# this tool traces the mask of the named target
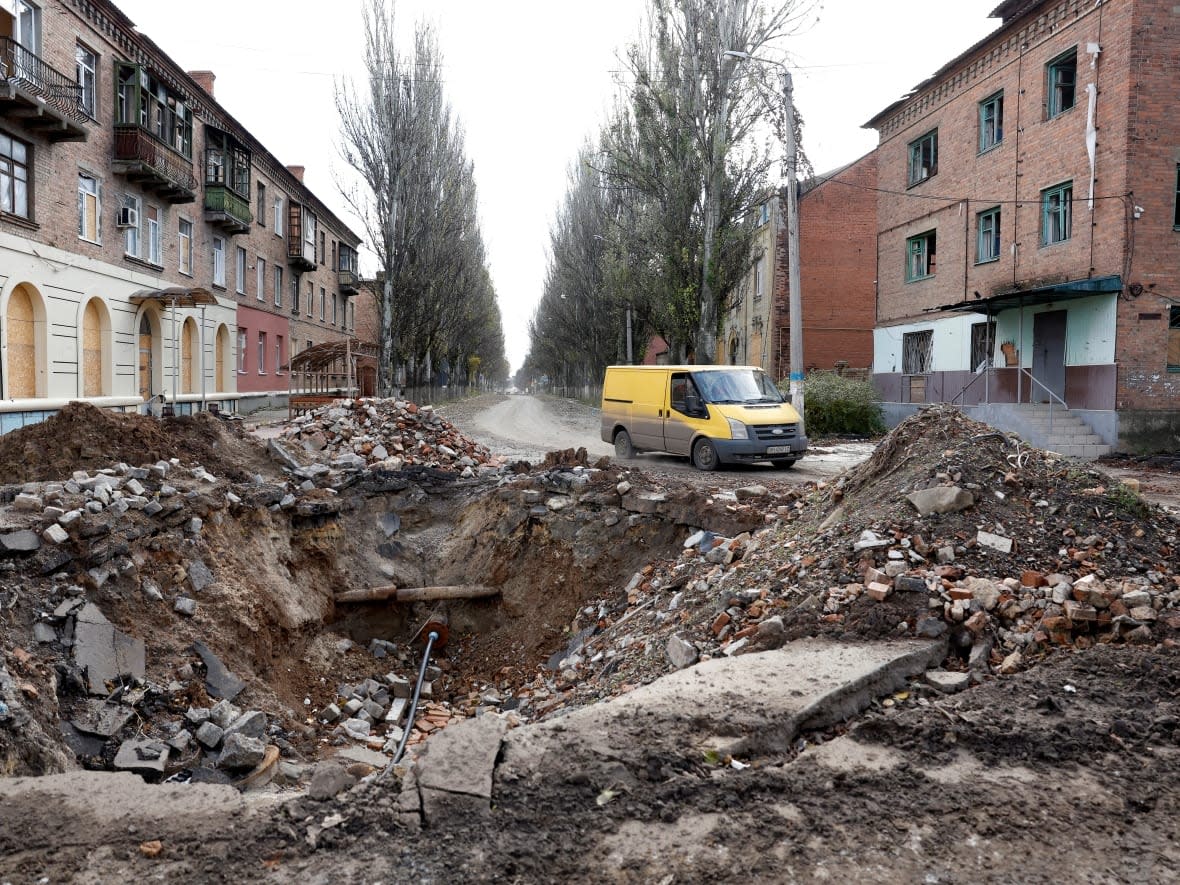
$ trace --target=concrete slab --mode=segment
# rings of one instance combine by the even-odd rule
[[[105,696],[111,692],[105,683],[116,681],[122,676],[127,675],[141,680],[145,673],[145,647],[143,641],[130,636],[116,629],[93,603],[88,603],[76,614],[74,661],[86,674],[88,690],[91,694]]]
[[[211,696],[229,701],[233,700],[245,687],[245,682],[226,667],[214,653],[202,642],[198,640],[193,642],[192,649],[201,659],[206,667],[206,689]]]
[[[505,739],[503,763],[496,770],[496,778],[534,778],[581,772],[597,783],[617,776],[607,770],[620,764],[640,773],[662,757],[698,758],[705,749],[740,757],[786,752],[801,730],[824,727],[854,715],[877,697],[892,692],[945,657],[944,641],[896,641],[853,645],[806,639],[773,651],[708,661],[672,674],[614,700],[573,711],[563,717],[510,732]]]
[[[110,704],[95,698],[87,700],[82,710],[70,721],[78,731],[104,738],[113,737],[132,717],[135,711],[130,707],[120,704]]]
[[[452,724],[431,738],[415,762],[417,781],[424,794],[428,789],[467,795],[491,801],[494,767],[507,727],[506,721],[498,716],[486,715]]]
[[[161,774],[167,765],[170,749],[167,744],[161,741],[146,739],[127,740],[121,744],[113,763],[116,769],[153,774]]]

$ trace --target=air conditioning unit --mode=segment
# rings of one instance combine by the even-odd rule
[[[139,226],[138,210],[130,207],[119,207],[117,217],[117,228],[135,228]]]

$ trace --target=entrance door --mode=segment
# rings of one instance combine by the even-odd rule
[[[1065,388],[1065,351],[1067,311],[1062,310],[1042,313],[1034,315],[1033,338],[1033,358],[1032,371],[1033,377],[1064,400]],[[1030,398],[1031,402],[1048,402],[1049,398],[1044,389],[1035,385]]]
[[[139,391],[142,399],[146,401],[152,397],[153,357],[152,353],[153,347],[151,327],[146,315],[141,318],[139,330],[139,367],[138,371],[139,385]]]

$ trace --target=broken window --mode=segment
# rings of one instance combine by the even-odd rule
[[[984,100],[979,107],[979,122],[980,126],[979,149],[981,153],[1001,143],[1003,136],[1003,93],[1000,92]]]
[[[906,282],[923,279],[934,275],[936,268],[936,231],[930,231],[907,239],[907,249]]]
[[[1177,164],[1176,171],[1176,198],[1174,206],[1174,228],[1180,231],[1180,164]]]
[[[1180,306],[1172,305],[1169,310],[1169,324],[1167,354],[1167,371],[1172,372],[1180,372]]]
[[[926,330],[917,332],[905,333],[903,337],[903,373],[907,375],[922,374],[927,374],[931,371],[933,330]]]
[[[971,328],[971,359],[970,366],[972,370],[978,372],[983,368],[990,365],[994,349],[996,322],[992,320],[987,322],[973,324]]]
[[[1000,231],[1001,209],[997,207],[979,213],[977,217],[977,263],[983,263],[997,260],[1000,256]]]
[[[1047,64],[1047,117],[1051,119],[1074,107],[1076,101],[1077,49],[1075,47]]]
[[[1042,191],[1042,244],[1047,245],[1065,241],[1071,238],[1072,216],[1072,182],[1068,182]]]
[[[912,186],[937,173],[937,129],[909,144],[909,169],[908,184]]]

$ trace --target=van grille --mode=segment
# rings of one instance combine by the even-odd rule
[[[797,424],[756,425],[752,426],[752,429],[759,440],[767,441],[793,439],[797,434]]]

